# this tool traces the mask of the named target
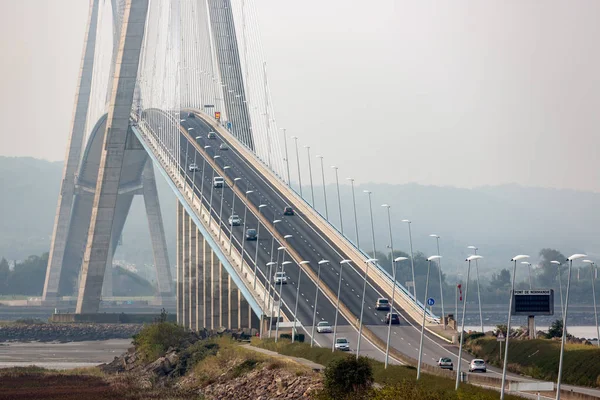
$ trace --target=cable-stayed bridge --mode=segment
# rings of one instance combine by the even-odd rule
[[[352,349],[380,357],[388,343],[406,355],[416,359],[422,315],[428,326],[441,323],[416,297],[357,246],[359,235],[374,236],[372,230],[356,228],[351,240],[315,209],[313,193],[302,193],[301,181],[291,181],[286,139],[276,125],[253,0],[90,0],[90,10],[76,98],[43,295],[46,304],[58,300],[67,286],[66,271],[76,271],[78,278],[77,313],[97,313],[103,293],[110,293],[110,280],[106,277],[134,195],[144,196],[160,294],[165,304],[175,297],[178,322],[191,329],[258,327],[263,335],[276,335],[277,321],[292,322],[318,345],[332,346],[332,335],[318,334],[313,326],[320,321],[337,322],[336,336],[348,337]],[[162,212],[177,212],[176,277],[172,278],[162,219]],[[153,171],[157,170],[166,180],[178,200],[177,210],[161,210]],[[430,333],[424,343],[424,361],[430,363],[447,354],[444,341]],[[375,310],[378,298],[392,299],[402,323],[389,329],[384,321],[387,311]],[[287,284],[275,284],[275,274],[286,273]],[[283,213],[290,206],[294,215]]]

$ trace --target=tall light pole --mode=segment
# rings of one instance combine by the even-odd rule
[[[517,260],[518,261],[529,258],[529,255],[517,255],[511,259],[511,262],[514,262],[511,290],[509,293],[509,302],[508,315],[507,328],[504,359],[503,366],[502,378],[500,400],[504,399],[507,366],[508,354],[510,332],[511,316],[514,289],[515,285],[516,269]]]
[[[328,213],[328,208],[326,190],[325,180],[324,173],[323,156],[319,155],[315,156],[320,159],[321,168],[322,176],[323,193],[324,197],[324,203],[325,207],[326,219],[329,220]]]
[[[411,265],[413,284],[413,292],[415,304],[417,303],[416,286],[415,274],[414,263],[414,259],[412,242],[411,221],[407,219],[403,219],[402,222],[404,222],[408,224],[409,241],[410,247]],[[425,304],[424,307],[426,307]]]
[[[221,235],[222,229],[222,215],[223,203],[224,193],[226,185],[226,184],[225,180],[221,189],[221,199],[220,203],[219,220],[219,228],[218,241],[220,242]],[[230,166],[224,166],[224,171],[230,168]]]
[[[300,167],[300,161],[298,147],[298,137],[296,136],[292,136],[292,140],[293,138],[295,142],[295,147],[297,162],[298,176],[299,186],[300,196],[303,197],[302,192],[301,172]]]
[[[442,311],[442,322],[444,329],[446,325],[445,322],[444,298],[443,295],[443,284],[442,279],[441,262],[441,258],[438,262],[439,283],[440,287],[441,313]],[[436,238],[437,250],[437,255],[441,255],[440,251],[439,242],[440,236],[436,234],[431,234],[428,236]]]
[[[461,370],[462,354],[464,332],[465,316],[468,291],[470,273],[470,269],[471,261],[480,259],[483,257],[479,255],[473,255],[468,257],[465,261],[469,262],[468,263],[467,278],[466,282],[464,299],[463,303],[462,320],[460,337],[458,358],[457,363],[457,370],[455,386],[455,390],[458,390],[460,379]]]
[[[556,400],[560,400],[560,395],[562,376],[564,349],[566,340],[567,332],[567,324],[568,304],[570,284],[571,274],[573,261],[579,259],[587,257],[587,255],[583,254],[572,254],[567,260],[569,263],[566,293],[565,302],[565,311],[563,323],[563,332],[561,342],[561,350],[559,360],[559,367],[556,390]]]
[[[245,192],[245,198],[244,219],[243,233],[242,240],[242,274],[244,271],[244,260],[246,237],[247,221],[248,199],[248,195],[255,192],[254,191],[250,190],[249,190]]]
[[[235,199],[236,197],[235,192],[235,188],[237,181],[241,180],[241,178],[237,177],[233,179],[234,183],[232,189],[232,198],[233,196],[232,203],[231,214],[232,218],[235,213]],[[229,254],[231,254],[232,247],[233,227],[233,223],[230,228],[230,236],[229,240],[230,242]],[[243,262],[243,249],[242,251],[242,264]],[[243,235],[245,238],[245,231],[244,229]],[[244,227],[245,225],[245,220],[244,222]]]
[[[372,235],[373,255],[373,257],[376,257],[376,246],[375,242],[374,223],[372,205],[372,200],[371,198],[372,192],[368,190],[363,190],[364,193],[368,194],[369,200],[370,218]]]
[[[282,128],[284,140],[285,153],[285,157],[286,165],[288,186],[292,187],[291,186],[290,175],[289,161],[288,152],[287,142],[286,129],[284,128]]]
[[[353,201],[354,215],[355,224],[356,238],[356,244],[359,249],[360,249],[359,233],[356,206],[355,196],[354,183],[355,180],[352,178],[345,178],[351,182],[352,197]]]
[[[204,196],[203,191],[204,180],[205,170],[206,159],[207,158],[203,157],[202,177],[201,178],[201,186],[200,190],[201,194],[200,196],[201,204],[202,204]],[[208,145],[203,147],[205,148],[207,155],[208,153],[208,149],[212,146]],[[208,207],[208,208],[210,212],[210,204]],[[213,173],[214,175],[214,171],[213,169]],[[210,223],[209,226],[210,228]]]
[[[333,337],[332,348],[332,352],[336,351],[335,350],[335,346],[337,333],[337,325],[339,310],[340,297],[342,277],[342,273],[344,264],[350,264],[352,260],[348,260],[347,259],[340,261],[340,270],[338,284],[337,298],[336,305],[336,309],[334,321]]]
[[[253,288],[256,289],[257,271],[257,265],[258,247],[259,249],[258,241],[260,237],[260,228],[261,224],[260,221],[260,217],[262,209],[263,208],[267,207],[267,205],[265,204],[261,204],[258,206],[259,214],[257,220],[257,240],[255,252],[254,263],[254,279]]]
[[[478,259],[475,259],[476,273],[477,282],[478,302],[479,305],[480,323],[482,333],[484,333],[484,329],[482,315],[482,307],[480,293],[480,284],[478,266]],[[468,246],[468,248],[473,250],[475,255],[477,255],[478,248],[475,246]]]
[[[267,292],[267,294],[265,297],[263,304],[264,309],[270,310],[271,298],[270,299],[271,294],[271,277],[272,266],[277,264],[276,262],[272,261],[269,262],[265,265],[269,267],[267,277],[266,275],[266,280],[267,280],[269,284]],[[272,318],[273,314],[271,309],[271,313],[269,315],[269,328],[268,330],[269,334],[269,338],[271,333]],[[266,281],[265,283],[265,289],[267,288]]]
[[[386,347],[385,364],[385,368],[387,368],[389,361],[389,351],[391,335],[391,330],[392,318],[394,311],[394,303],[396,287],[397,279],[396,281],[397,271],[396,263],[407,260],[409,259],[406,257],[398,257],[392,260],[393,276],[392,304],[390,311],[390,317],[388,323],[388,330]]]
[[[209,216],[209,228],[210,228],[212,220],[212,204],[213,192],[214,186],[215,170],[213,167],[212,181],[210,194],[210,198],[208,206]],[[216,155],[214,157],[215,163],[217,158],[220,158],[220,156]]]
[[[284,246],[280,246],[277,250],[277,257],[275,263],[275,275],[277,274],[278,270],[279,256],[279,252],[283,250],[283,254],[285,257],[285,252],[287,248]],[[275,284],[275,286],[273,289],[273,300],[271,303],[271,314],[272,316],[274,312],[275,302],[275,296],[277,292],[277,289],[276,282],[273,276],[273,280]],[[271,328],[270,326],[268,336],[270,339],[271,335]],[[280,289],[284,286],[281,280],[280,285]],[[281,292],[280,290],[279,295],[280,296]]]
[[[275,225],[280,222],[282,221],[278,219],[277,219],[272,222],[273,224],[273,228],[272,239],[270,255],[270,262],[273,263],[274,244],[275,242],[275,233],[276,229]],[[270,295],[272,284],[271,271],[271,267],[269,270],[269,274],[267,277],[269,284],[269,293]],[[258,248],[258,243],[257,246]]]
[[[283,284],[281,284],[280,287],[278,301],[277,323],[276,325],[275,342],[279,341],[278,340],[278,336],[279,321],[281,317],[281,310],[282,292]],[[282,264],[282,273],[286,272],[285,271],[285,266],[292,263],[291,261],[283,261]],[[284,253],[284,258],[285,256],[285,251]]]
[[[590,260],[585,259],[585,260],[581,261],[588,264],[590,264],[592,275],[592,290],[593,296],[594,312],[595,320],[597,335],[597,344],[599,348],[600,346],[600,332],[598,322],[598,315],[597,310],[595,290],[596,270],[596,263]]]
[[[434,255],[427,258],[428,266],[426,278],[425,293],[425,299],[423,303],[423,313],[421,330],[419,350],[417,370],[417,375],[416,379],[418,380],[420,377],[422,359],[422,355],[424,335],[424,329],[426,318],[426,308],[428,292],[428,287],[430,272],[431,261],[438,260],[442,257],[438,255]]]
[[[562,273],[561,269],[562,263],[558,261],[554,260],[550,262],[553,263],[551,264],[557,265],[558,274],[559,288],[560,299],[561,307],[561,316],[563,320],[563,327],[564,325],[564,307],[563,300],[562,283],[562,279],[561,277]]]
[[[394,300],[396,285],[396,272],[394,256],[393,236],[392,232],[391,215],[391,206],[387,204],[384,204],[381,206],[387,209],[388,223],[389,232],[390,248],[390,258],[392,265],[392,278],[393,282],[392,289],[392,299],[390,311],[390,316],[388,326],[388,333],[386,349],[385,364],[386,369],[388,365],[389,351],[389,343],[390,339],[391,325],[392,315],[394,307]]]
[[[360,345],[362,336],[363,316],[365,300],[365,297],[367,281],[369,265],[371,263],[376,263],[378,259],[372,258],[365,260],[366,266],[364,278],[363,292],[362,296],[361,309],[359,323],[359,328],[357,344],[356,359],[358,359],[360,352]]]
[[[343,221],[341,203],[341,199],[339,186],[339,182],[338,167],[336,166],[331,166],[331,168],[335,170],[336,182],[337,192],[338,202],[338,206],[340,221],[340,230],[343,236]]]
[[[321,265],[322,265],[330,262],[327,260],[322,260],[318,262],[318,268],[317,283],[315,296],[315,300],[313,314],[312,330],[311,335],[311,342],[310,344],[312,348],[314,344],[314,338],[316,322],[316,315],[317,311],[318,297],[320,286],[320,275]]]
[[[309,178],[311,190],[311,203],[313,208],[315,208],[314,193],[313,181],[312,176],[312,171],[310,151],[310,146],[306,145],[304,146],[307,150],[308,161],[309,171]]]
[[[528,267],[528,274],[530,290],[532,289],[532,285],[531,268],[531,263],[524,261],[525,262],[521,262],[521,264],[529,266]]]
[[[295,340],[296,330],[296,326],[298,318],[297,317],[298,302],[299,298],[300,283],[302,271],[302,265],[308,264],[311,262],[307,261],[301,261],[298,265],[299,269],[298,280],[296,294],[296,298],[294,312],[294,317],[292,333],[292,342],[293,344]]]

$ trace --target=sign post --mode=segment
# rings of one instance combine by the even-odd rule
[[[502,331],[500,331],[497,336],[497,340],[499,344],[499,350],[500,362],[502,359],[502,342],[505,342],[506,339]],[[508,332],[507,333],[508,335]]]

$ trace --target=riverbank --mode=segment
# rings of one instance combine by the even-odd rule
[[[26,323],[8,323],[0,325],[0,342],[28,342],[32,341],[43,342],[64,342],[99,341],[114,339],[129,339],[143,328],[143,324],[96,324],[74,323],[44,323],[37,321],[29,321]]]

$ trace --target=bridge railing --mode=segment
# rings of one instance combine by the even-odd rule
[[[364,260],[370,258],[367,254],[360,249],[347,237],[340,232],[339,229],[330,222],[311,205],[278,174],[263,160],[256,155],[254,151],[237,138],[221,124],[216,119],[200,110],[185,110],[192,111],[197,113],[209,123],[222,129],[228,133],[227,139],[235,142],[235,144],[240,146],[247,150],[245,155],[251,158],[253,162],[258,163],[268,172],[270,176],[276,179],[279,185],[283,185],[294,198],[302,204],[306,215],[311,213],[324,228],[325,226],[324,234],[328,230],[343,241],[335,243],[349,249],[348,256],[351,256],[353,252],[363,263],[354,263],[356,267],[365,270]],[[433,314],[402,285],[396,282],[396,294],[395,299],[412,317],[418,321],[422,318],[423,312],[425,309],[426,319],[429,323],[440,323],[440,318]],[[376,264],[376,268],[369,268],[370,278],[375,282],[377,282],[382,289],[391,295],[393,284],[393,278],[380,264]]]

